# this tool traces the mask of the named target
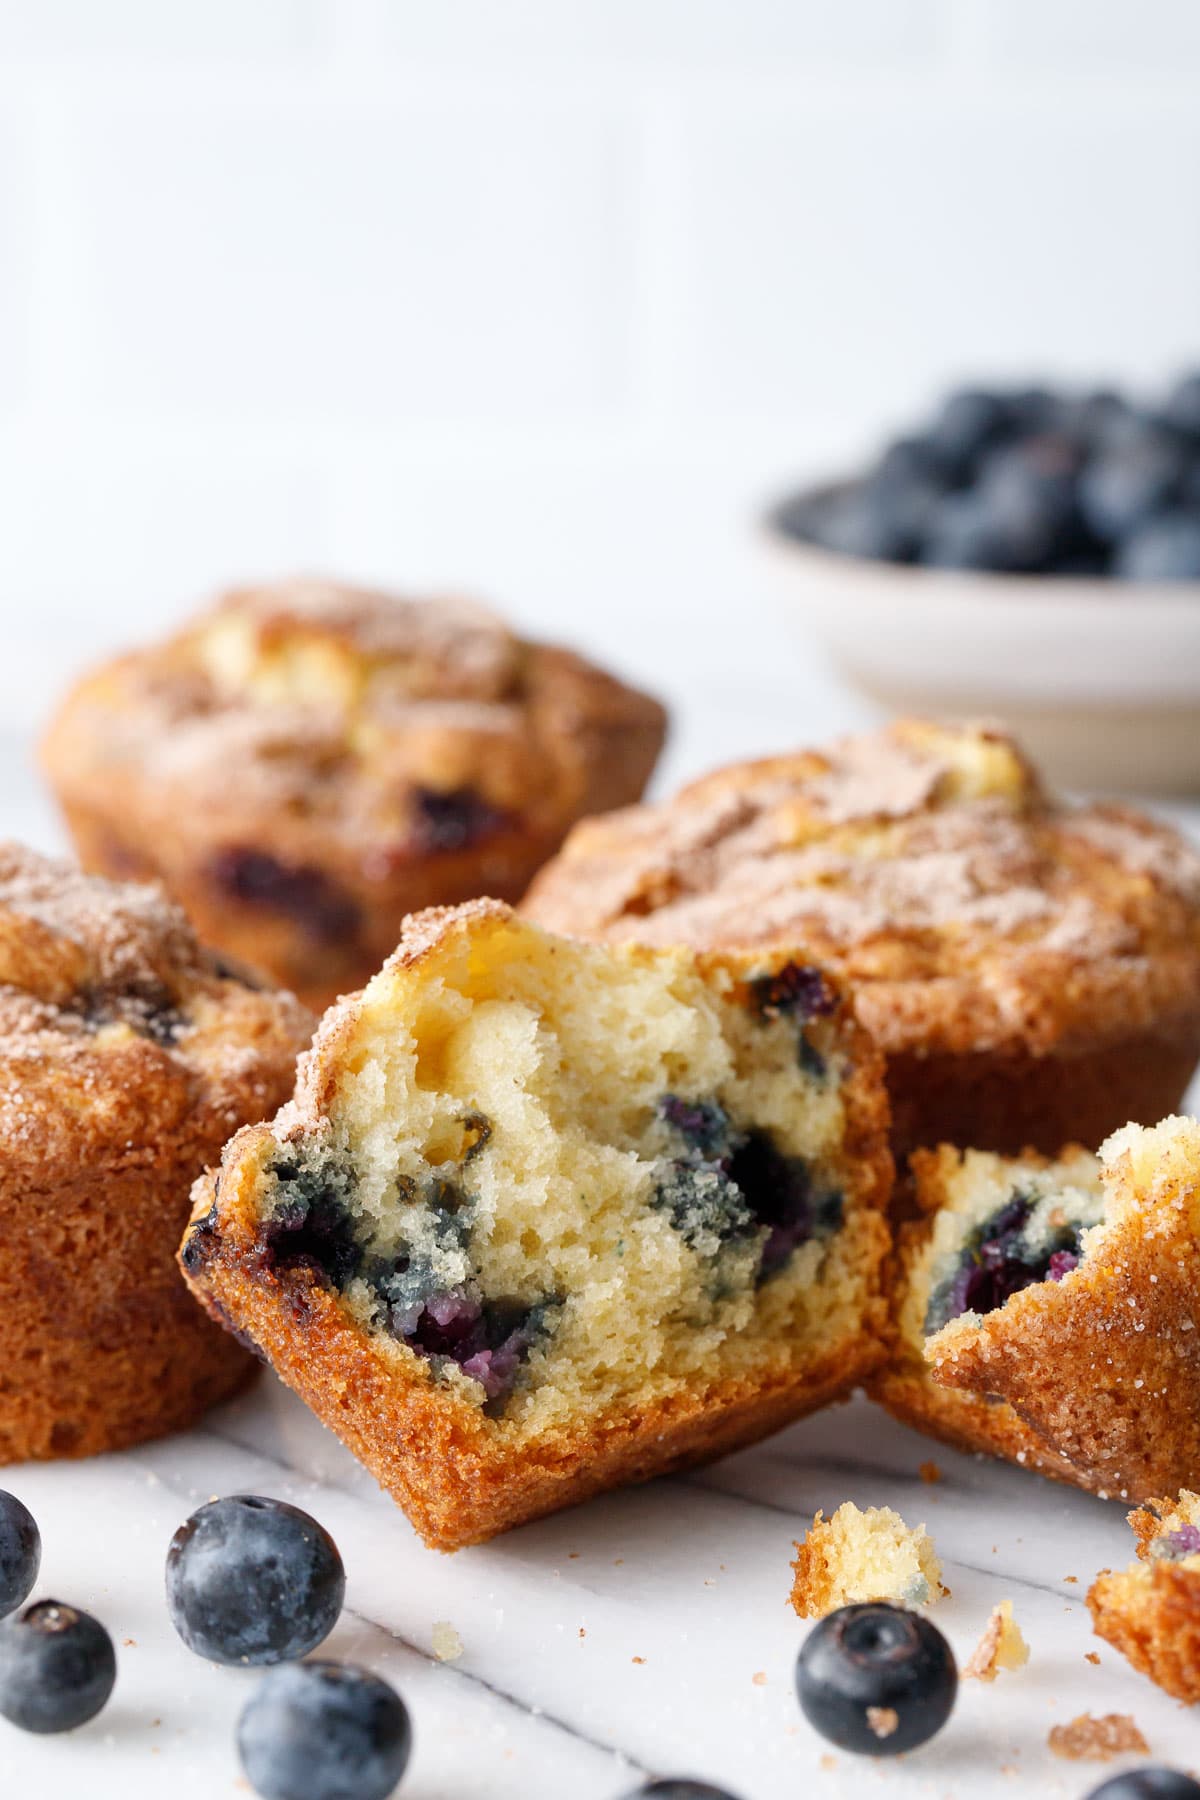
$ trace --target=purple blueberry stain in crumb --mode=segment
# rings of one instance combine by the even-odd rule
[[[803,1023],[814,1018],[828,1016],[836,1010],[837,998],[820,969],[811,965],[787,963],[774,973],[751,980],[750,986],[754,1007],[765,1020],[781,1016],[790,1016]]]
[[[469,787],[444,791],[418,786],[413,793],[413,802],[416,840],[421,849],[430,852],[452,852],[466,849],[497,833],[507,822],[506,815]]]
[[[275,1165],[276,1199],[260,1230],[263,1261],[270,1270],[285,1272],[309,1269],[324,1283],[340,1290],[360,1272],[364,1251],[357,1238],[353,1219],[339,1189],[345,1182],[332,1171],[285,1160]]]
[[[315,943],[335,943],[353,937],[361,925],[361,910],[356,901],[319,868],[303,865],[289,865],[262,851],[246,847],[230,846],[216,853],[209,867],[212,880],[222,893],[244,904],[279,914],[297,926]]]
[[[1200,1527],[1188,1523],[1158,1538],[1153,1544],[1153,1555],[1157,1558],[1172,1560],[1180,1560],[1200,1553]]]
[[[1036,1242],[1027,1241],[1027,1230],[1035,1203],[1030,1196],[1016,1191],[1009,1200],[969,1235],[955,1270],[932,1289],[926,1313],[925,1332],[930,1335],[966,1311],[984,1315],[1004,1305],[1015,1293],[1047,1279],[1058,1281],[1078,1266],[1083,1225],[1064,1220],[1051,1234],[1039,1233]]]
[[[558,1301],[542,1301],[530,1307],[516,1301],[485,1301],[464,1289],[431,1294],[426,1301],[403,1308],[389,1308],[389,1329],[407,1346],[435,1366],[448,1361],[482,1386],[488,1403],[498,1407],[511,1392],[530,1349],[548,1329],[547,1313]]]
[[[686,1100],[668,1092],[657,1102],[656,1115],[678,1132],[692,1148],[706,1156],[718,1155],[722,1157],[728,1155],[732,1141],[729,1115],[716,1100]]]
[[[719,1246],[761,1234],[760,1281],[779,1271],[801,1245],[839,1229],[844,1206],[841,1194],[816,1185],[807,1161],[783,1153],[766,1130],[736,1128],[724,1108],[716,1100],[685,1100],[669,1093],[658,1102],[657,1115],[679,1133],[689,1154],[669,1161],[657,1182],[652,1204],[668,1212],[674,1225],[693,1249],[714,1242]]]

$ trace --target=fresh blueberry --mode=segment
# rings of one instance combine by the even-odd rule
[[[472,790],[464,787],[449,791],[417,787],[413,795],[417,838],[421,848],[432,853],[463,851],[498,831],[506,824],[505,815]]]
[[[1151,520],[1130,536],[1121,547],[1116,560],[1115,571],[1123,579],[1152,582],[1165,581],[1192,581],[1200,579],[1200,516],[1174,510]]]
[[[925,1617],[882,1602],[845,1606],[819,1622],[803,1644],[796,1666],[796,1687],[801,1708],[812,1727],[842,1749],[872,1756],[890,1756],[916,1747],[933,1737],[948,1719],[956,1698],[958,1676],[953,1654],[943,1634]]]
[[[1090,462],[1079,481],[1079,505],[1089,529],[1102,541],[1118,544],[1173,501],[1182,478],[1182,465],[1176,450],[1161,437],[1147,436],[1103,453]]]
[[[22,1502],[10,1493],[0,1490],[0,1617],[6,1616],[23,1603],[33,1588],[40,1568],[41,1542],[39,1529],[32,1515]]]
[[[719,1789],[709,1784],[688,1779],[664,1778],[649,1782],[627,1794],[623,1800],[737,1800],[727,1790]]]
[[[244,1774],[264,1800],[387,1800],[405,1772],[412,1746],[411,1720],[402,1699],[387,1683],[362,1668],[316,1660],[279,1669],[266,1676],[242,1712],[236,1737]]]
[[[269,1664],[302,1658],[324,1640],[340,1616],[346,1582],[341,1557],[330,1535],[307,1513],[278,1499],[238,1495],[212,1500],[193,1514],[172,1538],[166,1565],[166,1595],[170,1617],[184,1643],[199,1655],[222,1664]]]
[[[1168,424],[1188,437],[1200,438],[1200,371],[1193,371],[1179,380],[1171,390],[1163,410],[1163,415]]]
[[[355,899],[316,866],[289,865],[258,849],[231,845],[218,851],[209,867],[213,882],[223,893],[248,906],[274,912],[293,922],[316,944],[338,943],[355,935],[361,923],[361,910]]]
[[[1043,387],[1036,385],[1014,391],[1005,396],[1006,410],[1012,432],[1019,438],[1032,437],[1059,430],[1064,422],[1067,404],[1062,397]]]
[[[885,490],[868,483],[847,491],[831,504],[819,526],[818,541],[822,547],[842,555],[894,562],[910,561],[919,536],[901,509],[906,503],[897,499],[897,495],[911,490]]]
[[[72,1730],[94,1717],[106,1705],[116,1680],[116,1659],[112,1640],[103,1626],[89,1614],[53,1600],[43,1600],[0,1624],[0,1715],[26,1731],[47,1734]]]
[[[1008,551],[1002,540],[990,507],[978,489],[948,495],[938,508],[920,553],[920,561],[927,566],[941,568],[1003,571],[1009,568]]]
[[[1009,410],[1002,395],[983,389],[964,388],[951,392],[943,402],[930,429],[929,438],[946,459],[965,472],[984,451],[1002,441],[1009,427]]]
[[[1128,1771],[1111,1778],[1092,1791],[1086,1800],[1200,1800],[1200,1784],[1189,1776],[1178,1771],[1159,1767],[1149,1767],[1139,1770]]]
[[[1048,565],[1059,555],[1073,548],[1079,535],[1076,501],[1077,454],[1067,439],[1048,436],[1029,440],[1017,448],[998,450],[983,464],[977,491],[997,544],[1001,568],[1034,572]]]

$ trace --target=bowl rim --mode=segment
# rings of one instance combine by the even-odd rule
[[[1136,597],[1179,607],[1200,605],[1200,580],[1136,581],[1101,575],[1058,575],[938,567],[890,561],[833,550],[788,531],[781,522],[783,511],[797,502],[830,500],[862,484],[862,475],[830,479],[786,492],[763,509],[757,523],[770,548],[789,556],[803,558],[837,578],[868,578],[912,585],[956,585],[961,599],[965,589],[975,601],[1026,603],[1044,595],[1078,606],[1096,601],[1114,604]]]

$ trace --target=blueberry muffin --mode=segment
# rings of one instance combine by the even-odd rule
[[[1140,1671],[1175,1698],[1192,1705],[1200,1700],[1200,1494],[1184,1489],[1176,1501],[1152,1500],[1128,1516],[1137,1540],[1137,1561],[1123,1572],[1103,1571],[1090,1589],[1086,1599],[1096,1633],[1120,1651]]]
[[[990,1453],[1069,1482],[1076,1478],[1070,1462],[1047,1445],[1013,1408],[993,1393],[978,1393],[940,1386],[926,1360],[926,1339],[966,1312],[985,1317],[1027,1286],[1059,1278],[1078,1263],[1083,1231],[1100,1222],[1104,1208],[1099,1159],[1082,1148],[1069,1147],[1053,1162],[1031,1151],[1017,1158],[946,1146],[912,1153],[907,1189],[918,1217],[899,1224],[889,1286],[893,1330],[892,1359],[871,1381],[870,1392],[898,1418],[964,1451]]]
[[[448,600],[416,602],[330,585],[296,582],[235,593],[162,644],[126,655],[87,675],[66,700],[44,742],[44,759],[85,867],[117,877],[156,876],[187,909],[202,938],[320,1006],[366,980],[394,947],[406,912],[487,894],[516,900],[577,818],[638,799],[654,765],[666,730],[662,707],[564,649],[521,640],[497,618],[473,605]]]
[[[1098,1142],[1130,1118],[1159,1118],[1178,1105],[1200,1053],[1200,857],[1172,831],[1130,812],[1104,807],[1072,808],[1049,797],[1013,742],[1000,731],[908,721],[873,736],[723,770],[686,788],[672,801],[581,824],[533,886],[525,911],[549,928],[611,941],[798,950],[831,968],[851,985],[858,1015],[886,1054],[896,1151],[945,1142],[1014,1154],[1030,1145],[1051,1156],[1067,1141]]]
[[[883,1601],[914,1608],[931,1605],[948,1593],[942,1583],[940,1561],[924,1524],[911,1529],[892,1508],[860,1508],[847,1501],[827,1520],[819,1510],[803,1543],[797,1543],[790,1603],[800,1618],[819,1618],[850,1604]]]
[[[951,1282],[944,1309],[952,1316],[924,1342],[925,1357],[937,1381],[955,1391],[996,1397],[1014,1410],[1080,1485],[1105,1496],[1136,1500],[1181,1490],[1200,1467],[1200,1357],[1195,1271],[1200,1242],[1200,1122],[1172,1117],[1150,1129],[1128,1125],[1100,1150],[1102,1194],[1099,1220],[1092,1225],[1095,1203],[1084,1188],[1040,1194],[1022,1225],[992,1219],[979,1252],[985,1280],[979,1289],[973,1272],[939,1268],[938,1283]],[[1024,1265],[1033,1253],[1045,1261],[1044,1278],[1025,1285]],[[993,1271],[1003,1290],[1014,1280],[1019,1289],[993,1307]],[[940,1284],[931,1300],[930,1326],[938,1325]]]
[[[180,1281],[174,1259],[193,1181],[234,1129],[280,1103],[293,1084],[296,1057],[311,1035],[312,1021],[291,995],[255,991],[202,954],[182,914],[154,888],[108,883],[10,844],[0,850],[0,1462],[82,1455],[116,1449],[185,1425],[238,1386],[253,1365],[244,1351],[206,1318]]]
[[[645,1479],[748,1443],[849,1390],[880,1358],[889,1161],[884,1093],[877,1054],[819,970],[767,955],[751,959],[581,945],[542,933],[493,901],[411,918],[395,954],[367,987],[326,1014],[290,1105],[271,1123],[239,1133],[217,1172],[200,1182],[181,1264],[199,1297],[249,1339],[398,1500],[429,1545],[453,1550],[626,1481]]]

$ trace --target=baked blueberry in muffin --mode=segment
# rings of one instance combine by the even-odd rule
[[[524,910],[548,928],[606,941],[795,951],[798,946],[849,984],[858,1016],[886,1054],[897,1153],[945,1142],[1016,1155],[1029,1145],[1051,1156],[1071,1140],[1094,1144],[1131,1118],[1160,1118],[1178,1105],[1200,1053],[1200,857],[1167,827],[1115,807],[1071,807],[1048,796],[1013,741],[999,730],[907,720],[880,733],[716,772],[667,801],[580,824],[533,886]]]
[[[180,1280],[174,1259],[193,1181],[236,1128],[280,1103],[293,1084],[295,1059],[311,1035],[312,1020],[291,995],[258,991],[219,969],[199,947],[182,914],[154,888],[110,883],[10,844],[0,846],[0,1436],[0,1461],[81,1455],[118,1448],[185,1425],[240,1384],[253,1364],[243,1350],[205,1317]]]
[[[1151,1500],[1128,1516],[1137,1540],[1137,1559],[1126,1571],[1102,1571],[1089,1591],[1087,1601],[1096,1633],[1116,1648],[1138,1669],[1175,1698],[1190,1704],[1200,1701],[1200,1494],[1184,1489],[1175,1500]]]
[[[907,1188],[918,1217],[899,1224],[890,1285],[894,1349],[889,1364],[871,1379],[871,1393],[899,1418],[962,1449],[992,1453],[1071,1482],[1075,1477],[1070,1463],[1046,1444],[1012,1407],[996,1396],[940,1386],[926,1360],[926,1340],[964,1313],[983,1318],[1034,1283],[1059,1280],[1079,1262],[1083,1232],[1100,1221],[1104,1206],[1098,1158],[1081,1148],[1067,1147],[1054,1162],[1031,1152],[1016,1158],[946,1146],[912,1153]]]
[[[128,654],[86,676],[66,700],[46,739],[43,757],[86,867],[115,876],[156,875],[187,908],[202,937],[320,1005],[365,981],[394,947],[406,912],[484,894],[516,899],[577,818],[638,799],[662,745],[666,719],[661,706],[566,650],[524,640],[484,609],[454,600],[415,602],[323,583],[293,582],[236,592],[163,643]]]
[[[995,1235],[994,1221],[973,1256],[999,1255],[1012,1273],[1000,1286],[1020,1285],[988,1310],[991,1293],[985,1288],[967,1296],[951,1262],[934,1262],[924,1354],[937,1382],[959,1394],[996,1397],[1020,1417],[1056,1460],[1048,1469],[1104,1496],[1139,1500],[1182,1489],[1200,1466],[1200,1347],[1197,1336],[1195,1267],[1200,1246],[1200,1122],[1172,1117],[1152,1128],[1127,1126],[1100,1149],[1101,1197],[1074,1183],[1040,1193],[1024,1226]]]
[[[290,1104],[271,1123],[239,1133],[215,1175],[200,1182],[181,1264],[198,1295],[241,1330],[394,1495],[429,1544],[451,1550],[603,1490],[723,1453],[846,1393],[881,1356],[881,1265],[889,1239],[882,1213],[890,1182],[885,1100],[877,1055],[825,977],[770,955],[747,958],[586,946],[543,933],[492,901],[412,918],[395,953],[367,987],[326,1014]]]

